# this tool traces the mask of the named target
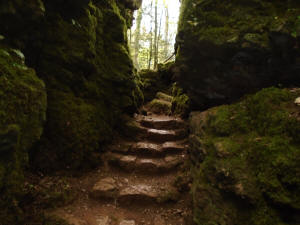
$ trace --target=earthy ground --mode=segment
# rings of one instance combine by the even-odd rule
[[[139,131],[137,135],[127,140],[121,140],[110,147],[103,157],[104,164],[96,170],[78,178],[73,178],[69,180],[71,188],[76,194],[76,199],[69,205],[46,212],[50,215],[54,215],[64,219],[71,224],[78,225],[183,225],[192,224],[191,213],[191,203],[188,191],[190,183],[188,173],[185,169],[187,159],[186,154],[187,146],[186,141],[187,131],[185,122],[179,118],[174,117],[161,114],[153,114],[146,105],[145,109],[147,116],[139,115],[135,115],[135,122]]]

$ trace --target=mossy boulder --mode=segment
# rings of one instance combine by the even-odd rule
[[[0,191],[1,195],[0,200],[0,220],[2,224],[15,224],[21,217],[22,212],[18,207],[18,202],[19,198],[22,193],[23,171],[28,162],[28,150],[39,140],[43,130],[43,126],[46,119],[46,109],[47,103],[45,86],[43,81],[38,78],[34,70],[27,67],[24,63],[23,54],[18,50],[13,49],[0,45],[0,156]]]
[[[296,62],[299,57],[299,49],[296,38],[300,35],[300,25],[299,21],[300,9],[299,1],[295,0],[284,1],[250,0],[245,1],[235,0],[224,1],[218,0],[183,0],[176,41],[176,48],[177,52],[175,69],[177,81],[191,99],[192,105],[200,109],[206,109],[213,106],[235,101],[245,94],[252,93],[264,87],[273,86],[280,84],[289,85],[299,81],[299,77],[294,74],[299,74],[299,63]]]
[[[172,97],[173,95],[172,101],[172,105],[171,110],[172,114],[181,116],[182,117],[187,117],[190,111],[190,101],[188,96],[184,93],[183,92],[182,88],[178,87],[177,83],[174,83],[172,89]]]
[[[169,115],[171,113],[171,109],[172,103],[170,101],[166,101],[161,99],[154,99],[146,105],[146,106],[147,111],[154,112],[152,113],[158,114],[162,114]]]
[[[173,76],[172,68],[174,64],[173,62],[169,62],[171,63],[164,64],[160,64],[158,65],[158,69],[156,71],[152,70],[147,70],[147,69],[139,71],[138,75],[140,76],[142,86],[142,90],[144,94],[144,98],[145,102],[148,102],[155,98],[157,92],[162,91],[168,92],[172,83],[172,74]]]
[[[267,224],[282,225],[294,225],[300,223],[300,181],[299,177],[300,169],[300,139],[299,107],[294,104],[294,99],[300,95],[300,91],[272,88],[268,88],[250,96],[245,97],[244,100],[232,105],[225,105],[202,112],[192,112],[190,120],[190,151],[192,163],[193,183],[192,192],[194,203],[194,219],[196,224],[253,225],[263,225]]]

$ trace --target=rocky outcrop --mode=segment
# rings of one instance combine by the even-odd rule
[[[26,1],[20,0],[4,1],[0,0],[0,155],[0,188],[1,192],[0,205],[0,224],[23,224],[21,213],[18,200],[22,193],[22,180],[24,168],[30,166],[35,169],[48,172],[66,168],[75,169],[92,167],[99,159],[99,154],[104,144],[112,139],[114,132],[121,123],[119,118],[121,114],[134,111],[142,94],[138,87],[127,45],[127,28],[132,24],[133,12],[139,5],[139,1],[125,1],[107,0],[101,1],[79,0],[32,0]]]
[[[0,2],[0,34],[5,37],[4,41],[8,44],[20,48],[26,56],[26,63],[36,69],[38,76],[46,83],[48,98],[47,121],[43,135],[40,142],[31,153],[32,163],[38,168],[44,170],[63,168],[67,165],[71,168],[81,168],[90,167],[98,158],[94,153],[99,151],[103,143],[109,141],[115,128],[119,123],[120,113],[134,111],[136,103],[142,94],[137,86],[127,44],[127,28],[131,26],[133,10],[139,6],[139,1],[91,1],[33,0],[28,2],[15,0],[8,2]]]
[[[213,108],[203,112],[192,112],[190,119],[190,153],[193,164],[193,184],[192,191],[194,203],[194,219],[196,224],[253,225],[277,224],[286,225],[299,224],[300,220],[300,181],[299,177],[300,167],[299,133],[300,129],[299,114],[299,107],[293,102],[300,94],[299,89],[291,90],[268,88],[246,98],[242,101],[232,105],[225,105]]]
[[[0,197],[0,220],[2,224],[14,224],[20,217],[21,211],[18,207],[18,202],[22,188],[23,176],[23,167],[28,163],[28,149],[32,147],[39,139],[43,131],[43,126],[46,119],[46,109],[47,103],[46,94],[46,90],[44,82],[38,78],[34,70],[27,67],[24,63],[24,56],[22,52],[18,50],[9,48],[0,43]]]
[[[262,88],[279,84],[288,86],[299,82],[299,41],[294,37],[299,37],[300,25],[300,9],[299,2],[295,0],[287,1],[269,1],[265,0],[259,1],[254,0],[240,1],[234,0],[226,1],[212,0],[208,1],[198,0],[183,0],[182,4],[176,44],[177,55],[176,60],[176,65],[173,69],[175,79],[189,96],[194,109],[206,109],[212,106],[235,101],[245,94],[254,92]]]

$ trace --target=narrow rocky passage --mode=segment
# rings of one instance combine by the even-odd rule
[[[179,225],[191,224],[186,221],[191,220],[190,203],[188,191],[188,183],[181,181],[185,180],[181,172],[186,160],[187,143],[186,139],[187,135],[187,127],[185,123],[182,119],[172,116],[154,113],[150,105],[146,105],[143,110],[145,115],[135,115],[134,122],[138,131],[138,135],[127,140],[122,140],[111,146],[104,156],[104,160],[105,164],[99,168],[97,172],[92,172],[80,180],[74,181],[81,191],[76,201],[70,205],[56,210],[49,213],[67,220],[70,224],[79,225]],[[167,98],[158,94],[158,101],[162,101],[164,104],[171,105],[171,98]]]

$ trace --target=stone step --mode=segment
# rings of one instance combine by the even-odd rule
[[[187,147],[183,144],[175,142],[166,142],[162,144],[157,144],[145,142],[137,142],[130,150],[130,152],[139,155],[146,155],[159,156],[169,154],[174,154],[183,152],[186,148]]]
[[[125,155],[114,153],[107,153],[107,158],[110,165],[115,166],[129,172],[145,173],[154,174],[152,173],[166,172],[174,170],[180,165],[184,162],[185,156],[184,154],[180,155],[168,155],[163,158],[142,158],[135,156],[129,155]]]
[[[164,129],[168,130],[177,129],[182,128],[180,129],[186,128],[186,125],[182,119],[173,117],[165,117],[161,118],[157,117],[153,117],[149,116],[150,117],[145,117],[143,118],[139,121],[141,125],[148,128],[159,129]]]
[[[98,182],[95,183],[90,192],[90,197],[96,199],[112,199],[116,201],[120,204],[144,203],[157,202],[161,202],[170,200],[175,201],[177,196],[178,192],[175,188],[169,185],[165,185],[163,184],[159,186],[154,186],[146,184],[127,184],[125,185],[118,181],[114,178],[110,177],[100,179]]]
[[[118,202],[123,203],[130,203],[134,201],[136,202],[139,201],[148,202],[155,201],[153,202],[157,201],[162,194],[161,191],[158,190],[151,186],[140,184],[139,185],[135,185],[126,187],[120,190],[118,198]]]
[[[179,141],[183,139],[187,136],[187,132],[185,129],[169,130],[151,129],[147,129],[147,131],[143,136],[143,138],[145,138],[149,141],[157,142],[158,143],[162,143],[172,141]]]
[[[142,141],[136,143],[126,142],[115,145],[111,147],[110,148],[111,153],[112,152],[128,154],[132,155],[133,154],[139,156],[148,156],[159,157],[163,156],[167,154],[175,154],[182,153],[186,148],[187,150],[187,146],[184,141],[178,142],[167,142],[160,144],[155,143],[143,142]]]
[[[157,98],[161,100],[168,101],[168,102],[172,102],[173,98],[173,97],[169,95],[162,92],[157,92],[156,97]]]

